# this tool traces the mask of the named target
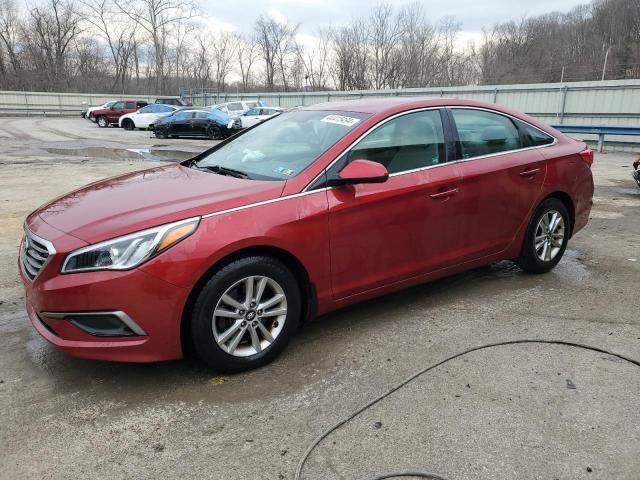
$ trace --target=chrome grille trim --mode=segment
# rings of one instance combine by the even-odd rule
[[[27,279],[33,282],[44,268],[54,256],[56,252],[52,243],[32,233],[25,224],[24,229],[24,236],[21,247],[20,256],[20,263],[23,273]]]

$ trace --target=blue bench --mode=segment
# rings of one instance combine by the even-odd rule
[[[598,135],[598,141],[597,152],[602,153],[604,145],[604,139],[605,135],[619,135],[640,136],[640,126],[627,126],[605,125],[594,126],[592,125],[569,125],[563,124],[561,125],[552,125],[552,127],[564,133],[572,133],[593,134]]]

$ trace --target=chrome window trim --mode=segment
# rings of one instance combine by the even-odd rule
[[[19,261],[21,270],[25,278],[32,283],[34,282],[50,262],[57,252],[51,242],[35,234],[29,229],[25,223],[23,226],[24,235],[31,237],[46,247],[49,253],[47,259],[43,263],[36,275],[31,279],[25,269],[23,256],[26,254],[25,243],[25,239],[24,237],[20,246]]]
[[[337,187],[326,187],[310,190],[308,189],[314,183],[330,168],[336,163],[346,154],[350,151],[352,147],[373,130],[391,120],[405,115],[422,111],[449,109],[468,109],[481,110],[500,115],[516,120],[520,121],[541,132],[553,138],[553,142],[549,144],[522,148],[475,157],[466,158],[418,168],[401,172],[397,172],[389,175],[390,178],[402,175],[414,173],[425,170],[481,159],[517,152],[550,147],[555,145],[558,141],[557,137],[518,117],[502,112],[483,107],[467,106],[458,106],[440,105],[442,106],[423,107],[405,111],[393,115],[372,126],[352,142],[326,167],[305,186],[302,191],[298,193],[227,209],[202,215],[203,219],[243,210],[254,207],[282,201],[318,192],[324,192],[335,189]]]
[[[72,312],[40,312],[40,315],[54,319],[64,319],[68,316],[78,315],[87,316],[109,315],[117,317],[121,321],[137,335],[142,336],[147,336],[147,334],[129,315],[122,311],[117,310],[115,311],[98,311],[84,312],[80,311]]]
[[[549,144],[537,146],[520,148],[481,156],[466,158],[418,168],[401,172],[397,172],[389,175],[391,177],[418,172],[420,171],[468,161],[487,158],[516,152],[549,147],[554,145],[558,142],[557,138],[549,133],[544,131],[528,122],[512,115],[483,107],[461,106],[448,106],[443,106],[418,108],[399,113],[387,118],[371,127],[348,146],[321,172],[308,183],[303,190],[303,192],[308,191],[309,187],[329,169],[354,147],[362,138],[378,127],[398,117],[408,114],[427,110],[456,109],[467,109],[480,110],[504,116],[514,120],[520,121],[539,131],[544,134],[553,138],[553,142]],[[333,188],[334,187],[326,187],[325,190]]]

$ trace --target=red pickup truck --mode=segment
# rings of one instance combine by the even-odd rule
[[[118,125],[119,119],[122,115],[134,112],[148,104],[148,102],[140,100],[123,100],[115,102],[110,108],[101,109],[91,112],[91,116],[95,119],[99,127],[104,128],[112,124]]]

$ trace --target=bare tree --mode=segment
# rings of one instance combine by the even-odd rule
[[[192,18],[196,12],[196,5],[193,0],[114,0],[119,9],[131,19],[138,24],[143,31],[147,33],[151,41],[154,63],[155,88],[158,93],[164,92],[165,84],[165,62],[167,51],[168,34],[172,27],[181,22]]]
[[[407,87],[424,87],[437,83],[438,74],[439,40],[435,29],[427,19],[422,4],[416,2],[402,8],[399,13],[398,18],[402,31],[401,46],[399,54],[400,86]]]
[[[337,88],[341,90],[360,89],[368,89],[370,84],[368,79],[369,51],[367,41],[368,36],[366,23],[361,19],[356,19],[349,25],[334,30],[332,37],[333,41],[334,65],[332,69],[332,74]]]
[[[34,8],[30,11],[29,28],[32,53],[35,57],[40,59],[44,68],[42,74],[53,80],[49,88],[60,88],[67,80],[66,76],[65,65],[71,44],[78,37],[82,30],[81,25],[81,17],[76,8],[75,4],[70,1],[62,0],[49,0],[41,6]]]
[[[370,13],[369,20],[369,34],[368,41],[371,51],[371,75],[373,88],[378,89],[389,86],[393,83],[398,73],[398,62],[394,60],[394,54],[398,49],[402,35],[401,23],[395,18],[394,11],[391,5],[387,3],[382,3],[374,7]]]
[[[20,28],[22,24],[21,20],[18,16],[17,9],[14,0],[0,0],[0,41],[6,51],[11,68],[14,72],[18,72],[21,68],[19,54],[18,50],[19,46],[19,38]]]
[[[298,27],[279,22],[271,17],[262,16],[257,19],[254,25],[255,37],[258,46],[265,66],[265,85],[268,90],[274,90],[275,85],[276,75],[279,75],[284,89],[287,90],[287,71],[289,66],[289,62],[295,55],[295,42],[294,40]]]
[[[296,43],[296,53],[300,63],[304,69],[305,87],[311,87],[312,90],[323,90],[327,88],[327,84],[329,77],[329,66],[331,51],[331,37],[332,33],[330,29],[319,29],[317,37],[317,44],[310,48],[306,48]]]
[[[216,86],[218,92],[224,91],[226,79],[232,69],[232,62],[237,50],[237,45],[235,41],[235,37],[229,32],[222,32],[214,38],[211,46]]]
[[[125,92],[130,64],[133,59],[133,54],[137,24],[122,16],[112,0],[81,0],[87,12],[85,18],[86,22],[90,24],[95,34],[105,42],[111,58],[113,71],[113,80],[110,90],[115,90],[116,85],[120,84],[120,91]]]
[[[241,78],[242,86],[244,91],[248,91],[251,79],[251,74],[252,68],[259,55],[259,50],[258,45],[254,38],[251,36],[240,34],[235,34],[235,40],[237,47],[237,56],[239,71]]]

